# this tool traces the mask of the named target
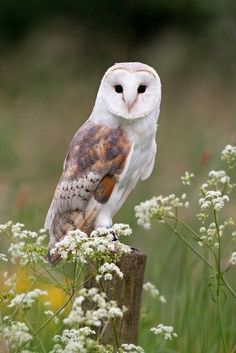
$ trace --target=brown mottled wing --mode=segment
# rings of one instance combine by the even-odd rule
[[[126,161],[131,149],[131,145],[121,128],[113,129],[87,121],[76,133],[69,147],[69,150],[64,164],[64,168],[62,176],[56,189],[54,197],[45,222],[45,228],[50,230],[51,237],[50,248],[58,241],[63,238],[68,231],[78,228],[87,232],[91,230],[94,221],[101,207],[109,198],[116,183],[116,177],[123,172]]]

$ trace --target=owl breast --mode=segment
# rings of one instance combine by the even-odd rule
[[[153,151],[153,144],[155,144],[155,139],[157,127],[156,123],[151,115],[143,119],[137,120],[133,126],[127,126],[126,131],[129,141],[133,144],[133,149],[132,154],[130,160],[129,167],[125,176],[129,180],[136,177],[136,173],[139,180],[142,176],[142,170],[144,170],[146,166],[148,166],[149,162],[152,157]]]
[[[135,122],[134,124],[124,127],[124,131],[129,141],[132,145],[132,147],[124,169],[122,173],[119,177],[112,193],[107,203],[103,205],[101,211],[96,220],[95,225],[96,227],[103,226],[108,226],[112,224],[112,216],[118,211],[125,201],[130,192],[134,189],[137,183],[145,174],[149,175],[148,169],[152,170],[155,158],[155,145],[156,124],[152,118],[148,118]]]

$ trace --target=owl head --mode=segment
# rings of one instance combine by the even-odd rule
[[[156,71],[151,67],[145,64],[133,62],[128,63],[118,63],[108,69],[103,78],[98,93],[98,99],[103,106],[112,115],[131,120],[141,118],[147,116],[153,111],[159,109],[161,98],[161,84],[160,79]]]

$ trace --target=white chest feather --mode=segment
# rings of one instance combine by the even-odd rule
[[[132,149],[124,170],[117,181],[116,185],[108,202],[103,207],[96,221],[96,226],[106,226],[112,223],[112,217],[120,208],[125,201],[127,197],[137,184],[138,180],[147,178],[151,173],[154,164],[156,151],[156,145],[155,138],[157,126],[156,121],[152,115],[144,119],[136,120],[135,123],[124,126],[124,130],[129,140],[132,145]]]
[[[133,180],[138,181],[138,179],[142,179],[145,172],[149,166],[151,162],[155,156],[156,150],[156,144],[155,139],[157,126],[156,123],[156,119],[154,120],[152,116],[150,116],[143,119],[137,120],[134,124],[130,125],[125,128],[125,132],[126,132],[129,140],[133,146],[133,150],[131,154],[130,159],[126,173],[124,171],[124,179],[122,182],[122,184]]]

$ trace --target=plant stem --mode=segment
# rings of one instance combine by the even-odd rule
[[[43,263],[40,263],[43,268],[48,274],[55,282],[58,286],[60,288],[68,294],[68,291],[57,279],[46,267]]]
[[[188,230],[193,234],[196,240],[200,240],[199,234],[196,233],[189,225],[179,218],[177,219],[180,224],[181,224]],[[170,218],[175,220],[176,222],[176,218],[177,217],[174,216],[170,217]]]
[[[235,299],[236,297],[236,293],[225,278],[223,274],[222,275],[222,281],[228,290]],[[188,230],[198,239],[199,239],[199,235],[189,226],[182,220],[180,219],[178,219],[179,223],[181,224]],[[170,217],[171,219],[175,219],[175,217]],[[211,267],[212,269],[212,266]]]
[[[37,338],[43,352],[43,353],[47,353],[42,341],[40,337],[38,335]],[[25,320],[28,326],[31,330],[33,333],[34,331],[34,330],[32,326],[26,318]]]
[[[212,269],[213,269],[213,266],[193,247],[190,242],[189,242],[175,229],[169,224],[168,223],[164,223],[165,226],[170,230],[176,234],[190,249],[203,261],[206,265]]]
[[[219,315],[220,325],[222,340],[224,348],[225,353],[229,352],[228,351],[226,343],[226,341],[224,332],[223,317],[221,303],[221,293],[219,290],[219,294],[217,296],[217,301],[218,311]]]
[[[120,346],[119,339],[116,328],[115,323],[113,318],[111,321],[113,333],[115,342],[117,349],[118,350]],[[100,285],[101,287],[103,292],[105,293],[105,289],[101,280]]]
[[[234,298],[236,298],[236,293],[233,288],[232,288],[228,282],[224,277],[222,274],[222,281],[227,288]]]
[[[112,327],[114,336],[115,342],[117,349],[118,350],[120,346],[119,340],[116,328],[114,321],[113,319],[111,322],[112,323]]]
[[[214,217],[217,233],[218,242],[219,246],[218,245],[217,264],[217,293],[216,291],[217,299],[217,304],[219,316],[221,333],[222,339],[223,344],[225,353],[229,352],[228,351],[226,343],[225,335],[224,330],[223,319],[221,303],[221,281],[222,277],[221,268],[221,243],[219,227],[217,213],[215,209],[214,211]]]
[[[74,294],[74,291],[72,291],[69,297],[65,303],[55,312],[55,314],[48,319],[34,334],[33,336],[35,336],[39,334],[55,317],[64,309],[71,300]]]
[[[24,269],[25,269],[26,265],[22,267],[21,267],[18,272],[15,278],[8,289],[6,293],[6,295],[8,295],[13,287],[17,281],[19,277],[19,276]]]
[[[37,282],[39,277],[37,276],[31,284],[27,291],[24,295],[19,303],[16,307],[11,316],[12,320],[13,318],[16,314],[17,314],[22,303],[26,297],[27,295],[31,290],[34,286],[36,282]]]
[[[236,351],[236,344],[235,344],[231,353],[235,353]]]

